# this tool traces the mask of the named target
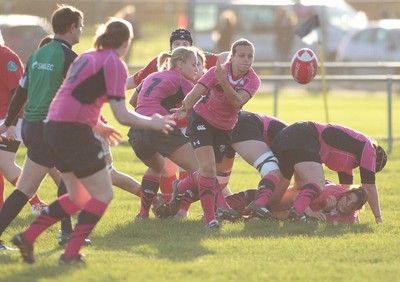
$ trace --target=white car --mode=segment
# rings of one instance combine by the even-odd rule
[[[371,22],[366,28],[356,32],[351,35],[344,38],[340,44],[337,51],[336,61],[345,62],[400,62],[400,20],[391,20],[387,19],[374,22]],[[353,74],[399,74],[399,68],[389,68],[385,69],[381,68],[368,68],[357,68],[352,71]]]
[[[356,10],[344,0],[271,0],[267,1],[255,0],[249,0],[245,1],[241,0],[194,0],[189,2],[188,11],[189,29],[192,33],[194,40],[196,46],[204,50],[214,52],[220,52],[217,47],[217,37],[214,32],[218,30],[220,14],[227,10],[236,14],[237,22],[236,29],[233,37],[233,41],[240,38],[245,38],[251,41],[255,46],[256,51],[255,56],[255,61],[276,61],[278,56],[274,46],[275,40],[275,34],[274,25],[277,8],[285,8],[296,16],[299,25],[313,15],[318,15],[324,30],[324,37],[325,57],[327,61],[331,61],[335,59],[336,51],[341,38],[355,30],[361,29],[367,25],[368,20],[365,13]],[[305,47],[310,47],[317,52],[318,48],[317,44],[310,46],[303,42],[295,35],[295,42],[291,53],[294,54],[295,50]]]

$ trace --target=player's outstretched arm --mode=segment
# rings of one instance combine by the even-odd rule
[[[129,111],[126,107],[124,100],[115,101],[111,100],[110,105],[113,113],[118,122],[124,125],[136,128],[149,129],[160,131],[167,133],[173,130],[173,128],[176,124],[172,117],[173,116],[163,116],[156,114],[150,117],[144,116],[133,111]]]
[[[127,90],[132,89],[137,87],[137,86],[134,81],[134,76],[132,76],[134,75],[130,76],[127,78],[126,87]]]
[[[374,215],[376,223],[383,223],[383,222],[379,200],[379,196],[377,188],[375,184],[362,184],[363,189],[364,188],[367,193],[368,199],[368,203]]]
[[[206,91],[206,87],[201,84],[196,84],[194,88],[187,94],[182,102],[182,106],[179,108],[175,108],[171,109],[171,113],[172,111],[177,119],[182,119],[186,117],[195,104]]]

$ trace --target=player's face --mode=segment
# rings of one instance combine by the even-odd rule
[[[326,203],[324,209],[324,210],[329,211],[336,207],[337,201],[336,197],[334,196],[330,196],[326,199]]]
[[[131,43],[131,39],[128,39],[128,40],[124,42],[122,46],[125,47],[122,50],[121,56],[119,57],[122,57],[126,55],[129,49]]]
[[[74,44],[75,44],[79,43],[80,37],[82,33],[83,26],[83,22],[80,18],[77,26],[73,25],[72,30],[72,32],[74,36]]]
[[[192,55],[184,62],[182,62],[180,70],[180,73],[189,80],[193,82],[195,82],[195,79],[198,72],[197,60],[197,56],[193,55]]]
[[[337,208],[341,213],[348,214],[354,211],[354,208],[358,200],[357,196],[353,193],[350,193],[345,196],[339,199],[337,204]]]
[[[253,46],[241,45],[243,46],[238,46],[237,45],[235,54],[232,56],[231,60],[233,69],[235,69],[240,73],[246,73],[251,67],[253,63],[254,57],[254,51],[252,47]]]
[[[177,39],[179,40],[175,40],[172,44],[171,49],[173,50],[177,48],[177,47],[181,47],[181,46],[185,47],[189,47],[191,46],[189,42],[190,41],[185,40]]]
[[[197,58],[197,65],[198,71],[195,77],[195,82],[196,82],[201,78],[204,73],[204,68],[202,59],[199,55]]]

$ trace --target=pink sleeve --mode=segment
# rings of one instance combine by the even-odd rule
[[[375,173],[376,169],[376,151],[374,146],[370,140],[369,140],[367,141],[366,142],[362,154],[360,162],[360,167],[361,167],[367,170],[371,171]]]
[[[127,66],[117,57],[113,57],[109,60],[108,60],[104,68],[105,69],[106,85],[106,95],[110,97],[116,97],[125,98],[126,81],[128,76]]]
[[[251,96],[252,96],[256,93],[259,88],[261,83],[260,79],[252,69],[252,75],[247,78],[249,81],[245,83],[243,90],[247,91],[250,95]]]

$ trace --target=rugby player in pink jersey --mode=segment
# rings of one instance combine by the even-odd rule
[[[355,223],[359,221],[359,216],[358,212],[367,201],[367,195],[365,189],[360,187],[348,190],[339,185],[327,180],[325,184],[325,188],[322,193],[307,206],[304,211],[308,218],[307,219],[334,222]],[[288,219],[289,212],[299,192],[299,190],[294,187],[289,187],[279,202],[271,205],[266,205],[273,215],[270,219]],[[256,189],[248,189],[226,197],[227,202],[230,204],[232,208],[245,215],[251,214],[247,207],[255,199],[257,191]]]
[[[174,186],[173,196],[170,203],[175,212],[179,210],[180,202],[179,195],[193,185],[198,187],[202,207],[204,212],[206,226],[210,229],[219,228],[219,224],[215,217],[215,210],[214,203],[217,199],[217,207],[230,209],[222,195],[216,175],[216,164],[221,162],[226,150],[230,144],[232,131],[237,121],[239,110],[253,97],[260,85],[260,79],[252,68],[255,50],[253,44],[245,39],[239,39],[233,43],[227,62],[223,65],[218,61],[216,66],[208,70],[206,74],[201,77],[194,88],[185,98],[180,108],[174,109],[176,117],[183,118],[190,112],[186,134],[188,135],[199,165],[199,170]]]
[[[171,109],[180,106],[183,99],[190,92],[194,86],[193,82],[198,71],[197,64],[197,54],[189,48],[183,47],[178,47],[170,53],[162,52],[158,58],[159,68],[161,71],[151,74],[141,83],[137,89],[137,101],[131,101],[135,107],[136,112],[145,116],[150,116],[156,113],[163,115],[169,115]],[[128,134],[129,138],[129,142],[138,158],[148,167],[142,179],[141,186],[141,209],[136,219],[145,219],[149,217],[150,206],[156,197],[160,183],[160,179],[164,165],[164,158],[166,157],[190,173],[198,169],[197,163],[192,149],[186,138],[178,126],[176,126],[173,131],[168,135],[144,129],[131,128]],[[167,62],[168,68],[163,67]]]
[[[121,59],[127,51],[133,35],[131,24],[125,20],[117,19],[112,19],[98,30],[94,45],[95,49],[85,52],[74,61],[64,81],[51,104],[44,128],[44,136],[48,143],[56,165],[68,190],[68,194],[61,196],[46,208],[43,212],[25,231],[14,236],[12,242],[19,248],[24,261],[31,264],[35,262],[33,250],[35,241],[39,235],[55,223],[67,216],[79,212],[77,223],[71,238],[59,260],[59,264],[79,263],[83,262],[80,250],[86,239],[103,215],[113,197],[113,190],[110,176],[104,158],[101,142],[93,135],[93,130],[97,131],[106,141],[110,143],[119,139],[120,134],[114,129],[103,124],[100,120],[101,109],[104,103],[108,102],[117,121],[128,126],[140,128],[146,128],[168,133],[176,123],[168,117],[163,117],[158,114],[148,117],[127,110],[125,102],[125,86],[128,73],[126,65]]]
[[[366,202],[367,196],[365,189],[360,187],[348,190],[341,186],[327,180],[325,184],[325,188],[321,194],[306,207],[304,212],[310,220],[318,220],[332,222],[354,223],[359,222],[359,216],[358,212]],[[280,200],[275,203],[270,203],[267,205],[270,215],[267,219],[272,220],[287,220],[289,212],[299,192],[295,187],[291,187],[285,191],[283,197],[279,194]],[[230,207],[243,216],[249,216],[247,219],[261,218],[258,216],[254,216],[247,207],[256,199],[257,189],[248,189],[226,196],[225,198]],[[191,203],[199,199],[196,189],[192,188],[186,192],[182,200]],[[273,192],[275,197],[276,191]]]
[[[169,201],[172,193],[172,184],[177,178],[177,165],[175,164],[167,158],[165,158],[163,172],[160,181],[160,189],[162,193],[162,196],[165,201]],[[127,89],[131,89],[136,87],[148,76],[153,73],[158,71],[157,61],[157,57],[154,57],[148,64],[127,79]],[[169,41],[170,51],[172,51],[178,47],[191,47],[193,43],[193,39],[189,30],[181,28],[178,28],[171,33]],[[226,58],[229,52],[225,52],[218,54],[214,54],[210,52],[205,52],[201,51],[204,55],[204,64],[205,70],[214,66],[219,58],[223,62]],[[187,176],[187,172],[180,170],[179,175],[179,179],[183,179]],[[204,73],[198,71],[199,75]]]
[[[383,169],[387,160],[387,156],[383,148],[377,144],[375,140],[359,132],[344,126],[331,124],[323,124],[315,122],[298,122],[287,127],[280,131],[273,141],[272,149],[279,162],[279,167],[284,179],[288,184],[294,173],[297,177],[296,181],[299,185],[300,191],[292,207],[290,217],[294,220],[305,219],[304,211],[311,201],[319,196],[324,189],[325,178],[322,163],[328,168],[338,173],[340,185],[347,188],[353,183],[353,170],[358,167],[360,172],[361,184],[368,196],[368,202],[377,224],[383,222],[375,178],[376,173]]]
[[[78,43],[82,33],[83,23],[83,13],[72,6],[64,5],[59,5],[52,15],[51,22],[54,33],[51,42],[36,50],[30,57],[26,65],[23,77],[19,80],[19,84],[10,102],[5,120],[0,126],[0,133],[4,133],[11,127],[23,108],[24,113],[21,128],[21,137],[27,149],[23,167],[15,189],[6,200],[0,212],[0,237],[33,195],[37,192],[42,181],[47,173],[55,172],[53,158],[46,142],[43,137],[43,128],[50,104],[65,77],[69,67],[77,55],[72,49],[73,45]],[[55,178],[60,190],[64,183]]]

